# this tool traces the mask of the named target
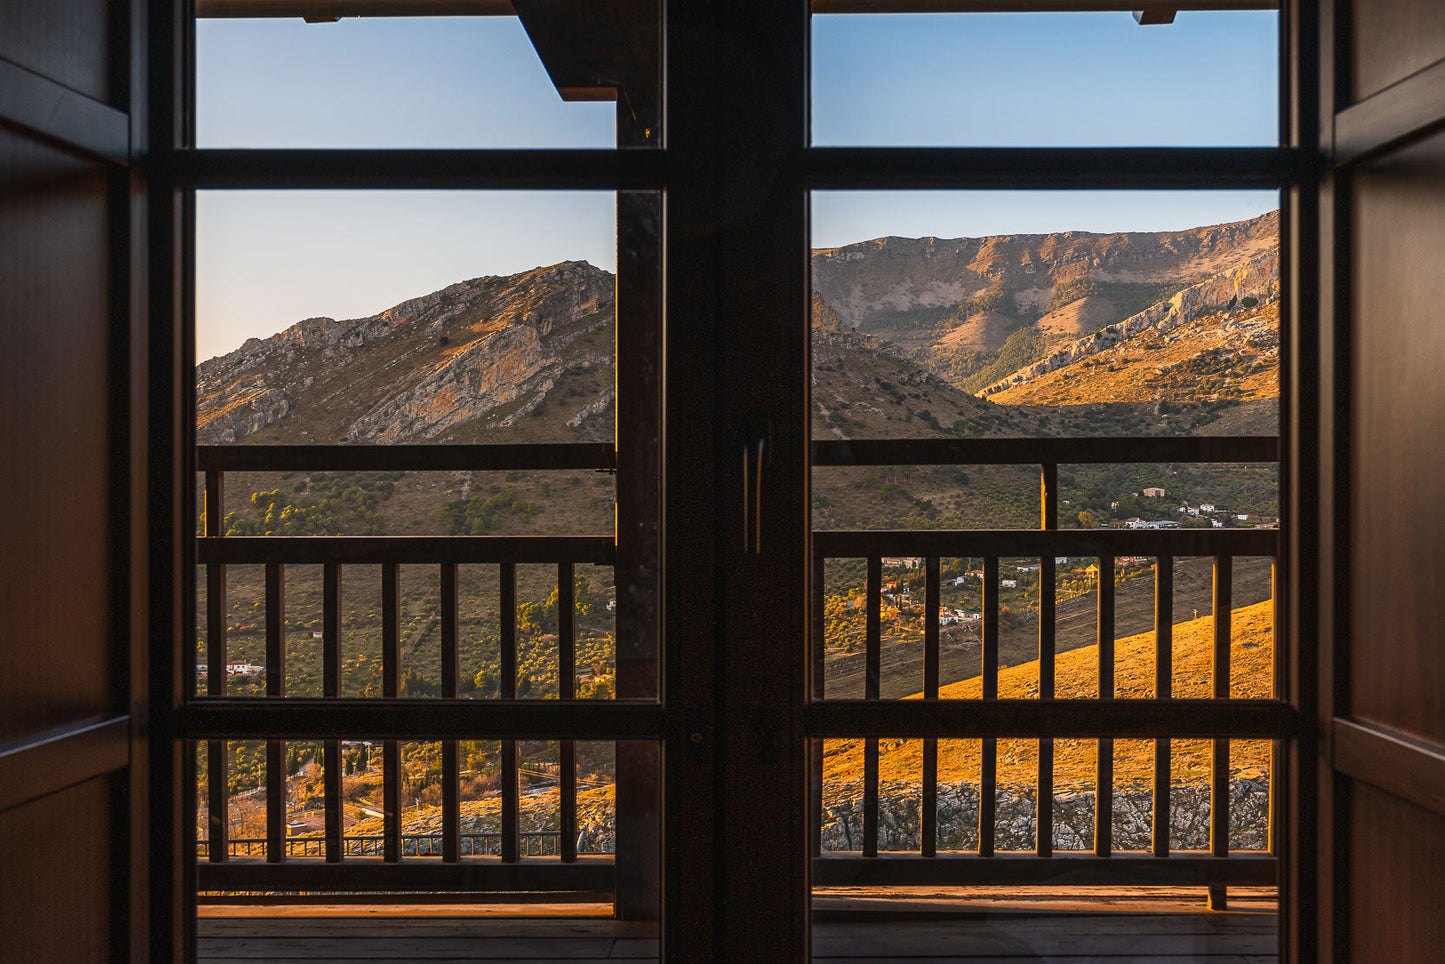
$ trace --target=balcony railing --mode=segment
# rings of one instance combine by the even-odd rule
[[[198,469],[205,473],[204,534],[197,543],[197,561],[205,568],[205,695],[190,700],[182,714],[182,732],[207,747],[207,787],[227,787],[227,742],[265,740],[265,838],[228,838],[228,795],[207,794],[207,832],[197,843],[200,891],[537,891],[612,892],[616,875],[614,855],[579,851],[576,740],[655,739],[661,728],[656,705],[577,700],[574,576],[578,564],[612,565],[615,540],[610,536],[365,536],[223,537],[226,472],[297,471],[614,470],[615,458],[611,444],[470,446],[231,446],[198,448]],[[499,576],[500,698],[468,701],[459,697],[458,566],[493,564]],[[558,599],[557,701],[518,696],[517,566],[542,563],[556,566]],[[381,567],[381,699],[341,698],[342,590],[346,566]],[[265,566],[265,698],[227,698],[226,566],[239,564]],[[434,566],[440,597],[440,699],[401,699],[401,567]],[[322,698],[297,698],[285,691],[285,565],[318,564],[322,571]],[[283,748],[286,740],[318,741],[324,770],[325,831],[320,837],[288,837]],[[382,834],[343,833],[342,741],[359,739],[380,743]],[[434,833],[403,833],[401,746],[404,741],[441,742],[441,830]],[[463,740],[499,741],[500,831],[462,832],[459,745]],[[557,739],[558,832],[521,831],[520,739]]]
[[[1280,747],[1296,732],[1296,713],[1283,699],[1282,656],[1275,650],[1271,699],[1234,699],[1230,692],[1232,559],[1280,556],[1280,531],[1223,529],[1156,531],[1058,528],[1058,466],[1105,463],[1272,463],[1279,457],[1275,438],[1135,438],[815,442],[813,465],[1036,465],[1040,473],[1040,527],[1036,530],[819,531],[813,534],[812,694],[804,719],[813,748],[815,830],[821,831],[823,739],[863,739],[862,833],[854,852],[825,851],[814,834],[813,884],[1190,884],[1211,886],[1273,884],[1278,873]],[[266,837],[228,839],[226,795],[208,797],[209,840],[199,843],[201,890],[411,891],[500,890],[609,892],[627,856],[578,853],[575,740],[660,741],[664,715],[657,702],[576,701],[576,629],[571,595],[575,565],[612,564],[616,550],[611,536],[221,537],[222,493],[227,471],[613,469],[612,446],[201,447],[197,465],[206,476],[205,531],[196,551],[206,580],[206,696],[190,700],[182,713],[182,732],[208,746],[208,786],[226,787],[226,741],[266,741]],[[1093,557],[1104,574],[1124,555],[1155,558],[1154,699],[1115,698],[1114,581],[1098,580],[1098,697],[1057,700],[1055,692],[1055,557]],[[881,700],[882,559],[892,556],[922,557],[925,576],[923,698]],[[983,560],[981,699],[940,699],[940,561],[959,557]],[[863,699],[830,699],[825,694],[823,578],[827,559],[866,559],[866,679]],[[1171,695],[1173,559],[1195,556],[1214,560],[1211,698],[1179,700]],[[559,702],[517,698],[516,566],[526,562],[557,566]],[[461,700],[458,682],[458,565],[492,563],[499,572],[501,699]],[[999,560],[1017,556],[1039,560],[1039,698],[999,699]],[[378,565],[382,572],[382,699],[341,699],[341,589],[345,565]],[[399,565],[436,566],[440,600],[441,700],[400,700]],[[225,567],[233,563],[265,566],[265,699],[226,698]],[[284,668],[284,566],[300,562],[323,567],[323,698],[287,699]],[[1052,833],[1053,739],[1097,738],[1094,844],[1090,852],[1055,852]],[[879,847],[879,740],[923,739],[920,847],[910,854]],[[978,849],[947,853],[937,848],[938,740],[980,739]],[[1229,740],[1273,740],[1267,851],[1229,850]],[[1210,739],[1210,832],[1208,853],[1178,850],[1169,837],[1171,739]],[[1006,853],[994,847],[1000,739],[1039,740],[1033,853]],[[1117,850],[1111,832],[1114,739],[1153,740],[1152,841],[1146,852]],[[343,834],[341,740],[375,739],[382,745],[384,830],[380,836]],[[400,819],[400,745],[404,739],[442,742],[441,832],[404,835]],[[283,757],[284,740],[322,741],[326,830],[320,838],[287,837]],[[520,832],[518,739],[557,739],[560,747],[559,834]],[[500,832],[462,833],[459,740],[500,740]],[[619,793],[618,825],[631,818]]]
[[[1275,649],[1271,700],[1230,698],[1232,559],[1268,556],[1277,568],[1281,542],[1278,529],[1059,530],[1058,466],[1109,463],[1271,463],[1279,460],[1277,438],[1158,438],[847,441],[813,443],[813,466],[916,465],[1034,465],[1040,472],[1039,530],[815,531],[813,539],[812,700],[806,722],[813,742],[814,884],[999,884],[1024,883],[1208,885],[1217,903],[1225,885],[1272,885],[1277,879],[1279,747],[1294,734],[1295,712],[1282,698],[1281,655]],[[880,700],[882,561],[886,556],[924,559],[923,699]],[[939,699],[940,559],[982,559],[981,699]],[[1056,557],[1097,559],[1097,699],[1056,699]],[[827,559],[866,559],[865,693],[862,700],[826,698],[824,579]],[[1155,558],[1154,699],[1115,698],[1115,598],[1114,561],[1126,555]],[[1191,556],[1213,559],[1213,630],[1211,699],[1177,699],[1172,696],[1174,559]],[[1000,559],[1017,557],[1038,561],[1038,699],[999,699]],[[879,851],[879,755],[880,737],[923,738],[919,848],[913,853]],[[1055,738],[1097,738],[1092,852],[1056,852],[1053,845],[1054,745]],[[942,852],[937,848],[939,738],[979,739],[978,846],[974,852]],[[1232,852],[1229,843],[1229,740],[1273,740],[1267,851]],[[863,738],[862,840],[852,853],[823,850],[821,840],[823,739]],[[1181,851],[1170,844],[1171,738],[1206,738],[1211,740],[1208,851]],[[1148,851],[1119,851],[1112,842],[1115,738],[1153,740],[1152,839]],[[999,739],[1038,740],[1033,853],[996,851]]]

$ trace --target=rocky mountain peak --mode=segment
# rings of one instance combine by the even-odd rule
[[[203,444],[233,442],[246,438],[317,442],[393,442],[444,437],[449,431],[473,422],[493,428],[510,428],[523,409],[534,409],[567,371],[610,366],[610,339],[587,338],[613,321],[614,285],[612,274],[584,262],[565,262],[508,276],[491,276],[462,281],[364,318],[341,321],[326,317],[302,320],[268,339],[251,339],[234,351],[197,367],[198,438]]]

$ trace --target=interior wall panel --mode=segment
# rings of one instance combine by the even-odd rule
[[[1354,181],[1351,286],[1354,391],[1352,396],[1350,709],[1353,716],[1445,744],[1445,568],[1445,320],[1445,271],[1441,271],[1441,252],[1445,250],[1445,132],[1358,170]]]
[[[1351,26],[1353,53],[1352,100],[1359,101],[1445,57],[1445,4],[1434,0],[1353,0],[1353,22]]]
[[[111,316],[110,206],[107,197],[107,173],[100,163],[82,160],[0,127],[0,396],[5,409],[0,429],[0,625],[0,744],[87,719],[125,711],[126,659],[123,643],[113,637],[110,540],[119,537],[113,506],[109,403]]]
[[[125,4],[106,0],[5,0],[0,5],[0,57],[98,100],[123,108],[125,95],[122,73],[128,69],[123,52],[126,46],[114,41],[124,28]]]
[[[0,956],[0,960],[38,964],[114,960],[119,923],[112,916],[113,896],[121,890],[117,846],[123,847],[123,813],[117,808],[118,777],[91,780],[0,814]]]
[[[1355,961],[1425,962],[1439,960],[1440,949],[1445,946],[1445,915],[1432,895],[1439,895],[1441,867],[1445,867],[1445,817],[1358,782],[1350,790],[1350,958]]]

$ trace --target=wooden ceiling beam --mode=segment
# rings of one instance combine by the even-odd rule
[[[297,18],[312,21],[330,21],[342,18],[367,17],[452,17],[475,16],[515,16],[512,0],[195,0],[196,17],[204,19],[259,18]]]
[[[618,116],[620,143],[650,144],[660,127],[660,70],[661,24],[659,0],[589,0],[581,5],[574,0],[513,0],[516,12],[557,91],[565,101],[619,100]]]
[[[513,0],[195,0],[196,15],[201,18],[301,18],[320,21],[357,17],[516,16]],[[1160,3],[1148,0],[812,0],[813,13],[868,13],[1020,12],[1025,11],[1073,12],[1119,10],[1151,15],[1183,10],[1279,9],[1279,0],[1168,0]],[[593,4],[571,5],[573,17],[579,9],[585,20]]]
[[[1279,10],[1279,0],[811,0],[811,10],[817,14],[996,12],[1067,12],[1126,11],[1152,16],[1165,12],[1185,10],[1203,11],[1234,10]]]

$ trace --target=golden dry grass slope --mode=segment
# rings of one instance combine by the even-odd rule
[[[1271,696],[1273,603],[1272,599],[1232,611],[1231,697],[1263,700]],[[1213,619],[1212,615],[1174,625],[1172,692],[1176,698],[1207,698],[1211,695]],[[1115,641],[1115,691],[1119,699],[1149,699],[1154,695],[1154,633],[1148,632]],[[1088,645],[1056,657],[1056,696],[1060,699],[1092,699],[1097,696],[1098,648]],[[1090,739],[1055,740],[1055,789],[1091,790],[1094,786],[1097,741]],[[999,740],[998,780],[1001,787],[1032,788],[1037,775],[1037,741]],[[879,774],[881,782],[919,782],[922,771],[922,740],[881,740]],[[1147,784],[1153,777],[1153,742],[1146,740],[1115,740],[1115,784],[1121,787]],[[863,740],[827,740],[824,759],[825,795],[829,786],[862,782]],[[979,740],[942,740],[939,746],[939,782],[979,782]],[[1175,785],[1195,785],[1207,782],[1210,764],[1210,742],[1206,740],[1174,741],[1171,776]],[[1025,699],[1038,697],[1038,663],[1034,660],[999,671],[999,698]],[[1269,741],[1235,741],[1231,746],[1230,774],[1253,777],[1268,771]],[[981,679],[973,678],[941,688],[940,698],[957,700],[980,699]]]

